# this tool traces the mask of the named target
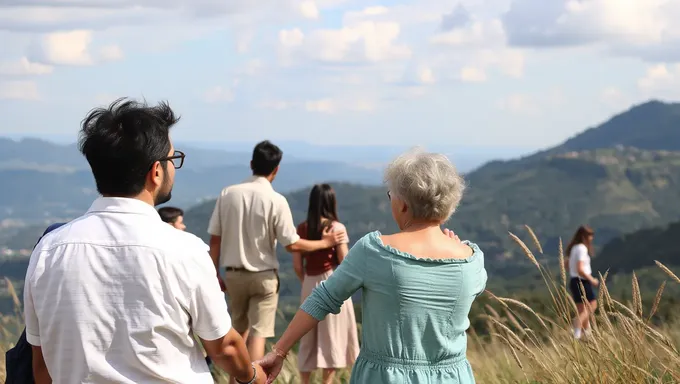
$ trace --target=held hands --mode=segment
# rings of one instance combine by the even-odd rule
[[[266,375],[266,384],[272,384],[280,373],[284,363],[284,359],[276,354],[276,352],[272,351],[266,355],[263,359],[260,360],[255,364],[261,367]]]
[[[599,287],[599,280],[597,278],[593,278],[591,282],[591,283],[593,286],[594,287]]]
[[[263,384],[268,383],[268,378],[267,374],[259,363],[255,363],[254,366],[256,370],[256,379],[255,384]]]

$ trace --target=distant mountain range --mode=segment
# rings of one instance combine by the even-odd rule
[[[559,236],[566,243],[579,224],[590,224],[596,231],[597,254],[593,261],[595,270],[621,272],[649,266],[657,259],[669,265],[680,264],[676,239],[680,236],[680,127],[680,105],[653,101],[635,107],[553,148],[510,161],[492,161],[465,176],[469,186],[458,211],[446,226],[480,245],[487,256],[487,267],[495,282],[508,281],[527,275],[526,259],[518,258],[518,247],[509,241],[507,232],[512,231],[530,242],[523,225],[528,224],[535,230],[547,254],[556,255]],[[396,230],[384,187],[376,185],[381,179],[380,171],[334,162],[286,162],[275,184],[276,188],[286,194],[296,222],[304,219],[310,184],[330,180],[337,191],[341,222],[346,224],[352,242],[373,229],[388,233]],[[17,214],[38,216],[42,212],[77,214],[89,205],[94,195],[90,171],[52,172],[0,170],[0,179],[7,181],[0,190],[0,219],[10,203]],[[237,182],[248,174],[247,166],[223,164],[214,168],[182,169],[176,185],[175,196],[191,196],[195,199],[216,195],[224,185]],[[207,223],[214,207],[214,200],[207,199],[185,212],[188,230],[207,240]],[[31,248],[45,224],[0,232],[0,244],[10,244],[14,248]],[[290,256],[281,251],[281,295],[291,303],[298,303],[299,284],[293,273]],[[28,259],[0,258],[0,271],[14,279],[22,279]]]
[[[559,237],[567,242],[578,225],[588,224],[595,228],[597,245],[601,246],[617,236],[647,227],[663,225],[680,219],[680,151],[670,151],[680,142],[680,105],[653,101],[635,107],[584,133],[591,140],[585,140],[579,135],[554,148],[516,160],[491,162],[466,176],[469,187],[458,211],[447,225],[463,236],[479,243],[488,255],[491,268],[500,273],[508,273],[516,248],[507,237],[508,230],[526,236],[524,225],[530,225],[536,232],[546,251],[555,254]],[[372,229],[394,230],[383,187],[370,187],[339,184],[337,188],[341,214],[354,240]],[[186,219],[190,230],[205,238],[205,230],[214,202],[208,201],[188,211]],[[286,194],[297,221],[302,220],[306,209],[308,189]],[[645,149],[627,146],[641,135],[630,126],[636,122],[644,135]],[[658,148],[651,148],[655,142]]]

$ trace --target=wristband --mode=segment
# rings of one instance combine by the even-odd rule
[[[285,360],[287,357],[288,353],[286,352],[284,352],[275,345],[272,347],[272,351],[276,354],[276,356],[281,358]]]
[[[257,376],[257,370],[254,363],[251,363],[251,365],[253,369],[253,377],[250,381],[244,382],[239,381],[238,379],[234,377],[234,380],[239,384],[252,384],[256,382]]]

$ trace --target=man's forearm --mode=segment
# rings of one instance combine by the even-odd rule
[[[231,376],[242,382],[249,382],[253,377],[253,369],[249,355],[245,343],[234,343],[225,349],[223,354],[214,357],[212,361]]]
[[[333,246],[324,240],[312,240],[300,239],[292,244],[285,248],[290,252],[312,252],[323,249],[328,248]]]

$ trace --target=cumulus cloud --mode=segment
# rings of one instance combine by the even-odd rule
[[[261,108],[277,110],[294,109],[303,110],[309,112],[325,114],[333,114],[343,112],[368,112],[376,109],[376,105],[374,101],[367,98],[333,97],[320,98],[298,101],[268,100],[259,104]]]
[[[55,65],[73,65],[77,66],[90,65],[93,63],[93,59],[88,50],[92,40],[92,32],[88,30],[75,30],[66,32],[58,32],[45,35],[35,43],[31,51],[32,57],[39,62]]]
[[[645,73],[637,82],[638,89],[645,98],[656,97],[672,99],[676,99],[680,98],[680,64],[667,64],[663,63],[654,65],[648,67]]]
[[[108,45],[100,48],[99,51],[99,58],[103,61],[116,61],[124,59],[124,54],[120,46],[116,45]]]
[[[486,74],[484,70],[476,67],[463,67],[460,71],[460,79],[465,82],[483,82],[487,80]]]
[[[366,21],[336,29],[318,29],[306,34],[297,28],[279,31],[279,40],[281,56],[285,62],[293,62],[297,60],[314,60],[324,62],[376,62],[409,58],[412,52],[409,47],[397,42],[400,32],[400,24],[392,22],[378,22]]]
[[[0,75],[11,76],[20,76],[43,75],[50,74],[54,71],[52,66],[39,63],[32,62],[25,57],[23,57],[17,60],[11,60],[0,62]]]
[[[0,100],[17,100],[32,101],[40,99],[40,93],[37,84],[33,81],[14,80],[10,81],[0,82]]]
[[[673,0],[576,0],[556,1],[534,0],[513,0],[508,11],[503,17],[503,24],[507,33],[509,43],[514,46],[533,47],[587,45],[598,45],[615,54],[641,57],[650,60],[659,60],[664,59],[680,60],[680,54],[677,49],[680,39],[680,25],[676,22],[680,16],[680,2]]]
[[[468,25],[472,19],[470,13],[464,5],[459,3],[450,13],[443,15],[440,26],[441,30],[446,31],[450,31],[457,28],[464,27]]]

